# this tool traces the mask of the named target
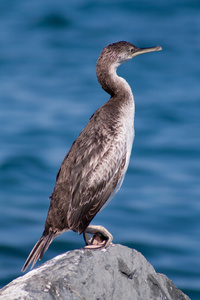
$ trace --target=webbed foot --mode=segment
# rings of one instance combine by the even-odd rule
[[[112,243],[113,237],[109,231],[105,228],[103,226],[97,225],[89,225],[83,233],[84,238],[86,245],[84,248],[87,249],[97,249],[106,248]],[[93,234],[92,238],[91,235],[91,234]]]

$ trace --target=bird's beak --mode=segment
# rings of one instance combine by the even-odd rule
[[[131,56],[134,57],[138,55],[150,52],[159,51],[163,50],[162,49],[162,47],[158,46],[154,47],[146,48],[136,48],[135,51]]]

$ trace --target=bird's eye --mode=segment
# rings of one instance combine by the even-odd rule
[[[130,52],[133,54],[134,52],[134,48],[131,48]]]

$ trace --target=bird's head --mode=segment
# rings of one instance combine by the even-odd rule
[[[115,66],[118,66],[123,63],[130,60],[134,57],[138,55],[150,52],[159,51],[163,49],[159,46],[147,48],[139,48],[128,42],[122,41],[121,41],[111,44],[110,44],[103,49],[100,56],[101,60],[103,58],[109,62],[107,63],[113,63],[117,65]]]

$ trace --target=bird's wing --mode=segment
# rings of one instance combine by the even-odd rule
[[[67,221],[69,228],[80,233],[84,231],[99,210],[100,210],[116,187],[123,170],[126,159],[126,148],[125,141],[123,141],[123,133],[121,127],[113,129],[113,120],[109,124],[103,121],[99,122],[94,121],[95,116],[90,119],[90,126],[85,128],[73,144],[70,150],[64,160],[58,173],[56,185],[59,189],[60,185],[64,186],[69,186],[70,199],[65,199],[68,203],[67,207]]]
[[[80,233],[86,229],[90,222],[108,199],[116,187],[122,174],[126,159],[126,153],[124,145],[114,142],[111,139],[103,148],[100,141],[93,144],[89,150],[89,152],[82,156],[82,160],[78,163],[75,163],[71,172],[71,186],[72,200],[69,206],[68,217],[68,222],[71,228],[75,229]]]

